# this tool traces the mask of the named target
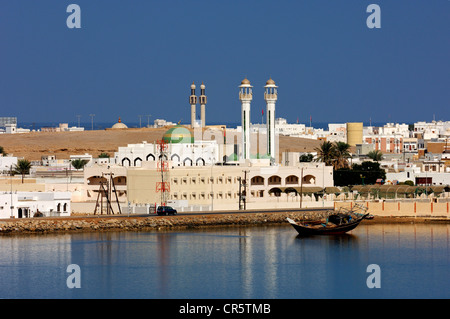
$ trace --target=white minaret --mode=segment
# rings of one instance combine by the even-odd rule
[[[205,86],[203,82],[202,81],[201,88],[201,94],[199,98],[200,99],[201,111],[201,126],[204,127],[206,126],[205,117],[205,109],[207,101],[207,98],[205,94]]]
[[[250,104],[252,100],[252,87],[249,80],[245,78],[241,83],[240,88],[239,94],[239,98],[242,106],[241,109],[242,136],[242,147],[240,150],[240,160],[250,159]]]
[[[193,129],[196,125],[195,126],[196,120],[196,112],[197,96],[195,95],[195,91],[196,85],[195,87],[194,81],[191,86],[191,94],[189,98],[189,100],[191,107],[191,126]]]
[[[277,87],[274,81],[270,78],[266,83],[264,97],[266,101],[266,115],[267,119],[266,123],[267,127],[267,152],[270,157],[274,158],[276,157],[275,138],[275,104],[277,100]]]

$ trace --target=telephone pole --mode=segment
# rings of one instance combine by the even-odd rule
[[[93,124],[93,119],[95,115],[96,114],[92,114],[88,115],[91,117],[91,130],[95,129],[92,127],[94,127]]]

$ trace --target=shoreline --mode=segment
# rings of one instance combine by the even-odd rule
[[[175,229],[191,229],[208,227],[259,226],[288,224],[286,217],[299,220],[321,218],[326,212],[303,211],[303,212],[246,213],[237,213],[210,215],[156,216],[127,216],[123,215],[105,216],[77,216],[52,218],[48,217],[42,218],[4,219],[0,220],[0,235],[11,234],[18,235],[22,234],[86,232],[129,231],[157,231]],[[375,215],[374,219],[362,221],[366,224],[413,224],[436,223],[450,224],[450,219],[444,216],[402,217],[394,216],[388,217]]]

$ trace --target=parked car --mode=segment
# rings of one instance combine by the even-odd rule
[[[159,206],[157,209],[157,214],[160,215],[176,215],[177,213],[177,211],[173,208],[169,206]]]

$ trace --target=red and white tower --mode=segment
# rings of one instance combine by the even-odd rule
[[[168,199],[169,201],[170,191],[169,166],[168,155],[168,145],[163,139],[158,142],[159,154],[159,158],[157,166],[157,170],[160,174],[160,181],[156,181],[156,192],[161,192],[161,199],[160,206],[166,206]]]

